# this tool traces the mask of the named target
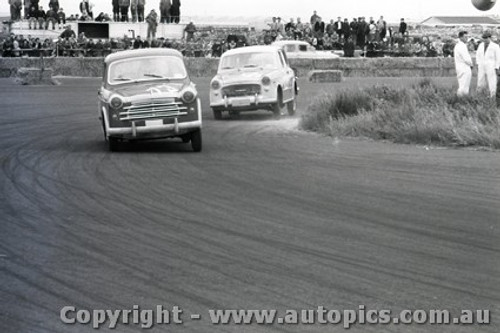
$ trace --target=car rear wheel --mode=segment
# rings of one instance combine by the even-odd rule
[[[198,152],[200,152],[202,149],[202,137],[201,130],[199,129],[191,133],[191,144],[193,151]]]
[[[218,110],[213,110],[214,119],[219,120],[223,119],[222,118],[222,111]]]

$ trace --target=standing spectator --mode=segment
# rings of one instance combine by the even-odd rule
[[[364,49],[366,41],[366,35],[367,25],[364,17],[360,17],[358,21],[357,38],[357,42],[358,46],[362,49]]]
[[[385,38],[387,31],[387,27],[386,22],[383,17],[384,16],[380,16],[380,19],[377,21],[376,26],[376,39],[379,43],[381,41]]]
[[[172,0],[172,4],[170,10],[170,14],[172,22],[178,24],[180,21],[180,9],[181,5],[180,0]]]
[[[335,31],[339,37],[341,40],[343,36],[342,33],[342,22],[341,17],[338,17],[334,24],[334,27]]]
[[[483,42],[478,47],[476,54],[476,59],[478,67],[478,78],[477,89],[479,90],[488,87],[491,97],[494,97],[497,89],[497,77],[500,73],[499,69],[500,65],[500,45],[491,42],[491,32],[487,30],[482,33]]]
[[[290,21],[286,24],[284,28],[287,38],[292,38],[294,37],[295,27],[294,19],[292,18],[290,18]]]
[[[50,0],[49,3],[49,9],[52,8],[56,13],[58,12],[60,7],[59,2],[58,0]]]
[[[284,33],[284,25],[282,21],[281,22],[281,17],[277,17],[277,31],[278,35],[282,36],[286,35]]]
[[[22,1],[23,0],[9,0],[10,8],[11,20],[14,21],[18,21],[21,19]]]
[[[404,22],[404,18],[401,18],[398,32],[401,34],[401,37],[404,37],[405,34],[407,29],[407,25],[405,21]]]
[[[137,10],[138,0],[131,0],[130,2],[131,18],[134,23],[138,21],[138,15]]]
[[[191,20],[190,23],[186,26],[184,30],[185,34],[184,38],[186,39],[186,42],[190,42],[194,37],[194,34],[197,30],[193,22]]]
[[[58,24],[58,15],[56,11],[51,7],[50,7],[46,14],[45,29],[47,30],[49,26],[49,23],[52,23],[52,30],[55,30],[55,26],[57,22]]]
[[[335,31],[334,22],[334,20],[332,19],[329,21],[331,22],[326,25],[325,30],[326,34],[331,37]]]
[[[357,37],[358,23],[356,18],[353,18],[349,25],[350,27],[350,35],[352,39],[352,41],[355,47],[357,44]]]
[[[170,10],[170,9],[172,5],[171,0],[160,0],[160,22],[163,23],[171,23]]]
[[[320,39],[322,39],[325,31],[325,23],[323,22],[321,17],[318,17],[313,27],[315,37],[319,40]]]
[[[350,25],[347,18],[345,18],[343,23],[342,26],[342,34],[345,42],[350,38],[351,30]]]
[[[271,36],[273,39],[273,41],[277,39],[276,38],[278,34],[278,28],[277,17],[272,17],[272,23],[268,24],[270,26],[270,30]]]
[[[144,22],[145,18],[144,16],[145,2],[147,0],[137,0],[137,7],[138,21],[140,22]]]
[[[113,21],[116,22],[120,21],[120,11],[119,0],[112,0],[113,14]]]
[[[314,9],[313,14],[310,19],[310,22],[311,26],[314,26],[319,17],[317,14],[317,11],[315,10]]]
[[[303,37],[304,25],[301,21],[301,18],[299,17],[297,17],[297,22],[295,26],[294,39],[300,39]]]
[[[66,24],[66,16],[63,10],[63,8],[59,8],[59,10],[57,14],[58,16],[58,21],[59,29],[60,29],[63,27],[61,26]]]
[[[119,0],[119,4],[121,16],[121,22],[129,22],[128,12],[129,10],[130,4],[130,0]]]
[[[147,21],[148,27],[147,38],[149,39],[154,38],[152,39],[156,38],[156,33],[158,22],[158,16],[154,9],[153,8],[146,18],[146,23]]]
[[[376,41],[377,33],[377,27],[373,19],[371,20],[370,21],[368,27],[368,42],[374,42]]]
[[[24,0],[24,19],[28,19],[29,17],[30,10],[31,6],[31,0]]]
[[[458,83],[458,87],[457,96],[464,96],[469,94],[469,91],[472,74],[473,63],[469,52],[466,45],[467,39],[467,31],[460,31],[458,37],[459,35],[459,40],[454,49],[454,54],[455,66],[457,74]]]
[[[85,18],[90,16],[90,6],[88,0],[82,0],[79,5],[80,12],[82,17],[86,17]]]

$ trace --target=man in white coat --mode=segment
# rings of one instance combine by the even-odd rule
[[[467,31],[460,31],[458,35],[459,39],[458,43],[454,46],[454,54],[455,66],[457,74],[458,83],[458,87],[457,96],[464,96],[469,94],[470,82],[471,82],[472,74],[473,63],[469,52],[466,44],[467,40]]]
[[[476,54],[476,59],[478,66],[478,80],[477,89],[480,90],[484,88],[488,88],[491,97],[495,97],[497,86],[497,76],[499,72],[500,64],[500,47],[498,44],[491,42],[491,33],[487,30],[482,34],[483,42],[478,47]]]

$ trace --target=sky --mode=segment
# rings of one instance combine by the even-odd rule
[[[186,18],[196,16],[261,16],[265,17],[280,16],[286,21],[291,17],[300,17],[304,20],[308,20],[315,9],[323,19],[328,21],[339,16],[349,18],[362,16],[378,18],[382,15],[389,22],[398,22],[401,17],[414,22],[419,22],[431,16],[459,16],[500,15],[500,4],[486,12],[479,11],[471,4],[471,0],[353,0],[349,1],[321,0],[312,1],[302,0],[252,0],[248,1],[234,0],[181,0],[181,15]],[[59,0],[67,15],[79,13],[78,6],[81,0]],[[89,0],[95,5],[94,10],[95,15],[101,12],[112,12],[111,0]],[[158,11],[159,0],[146,0],[146,13],[153,9]],[[0,14],[9,14],[8,0],[0,0]],[[46,9],[50,0],[40,0],[40,4]]]

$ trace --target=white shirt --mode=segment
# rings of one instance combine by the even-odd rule
[[[460,39],[456,45],[455,45],[454,49],[454,53],[455,65],[457,68],[462,67],[469,67],[469,68],[473,66],[473,63],[469,52],[466,44],[461,40]]]

